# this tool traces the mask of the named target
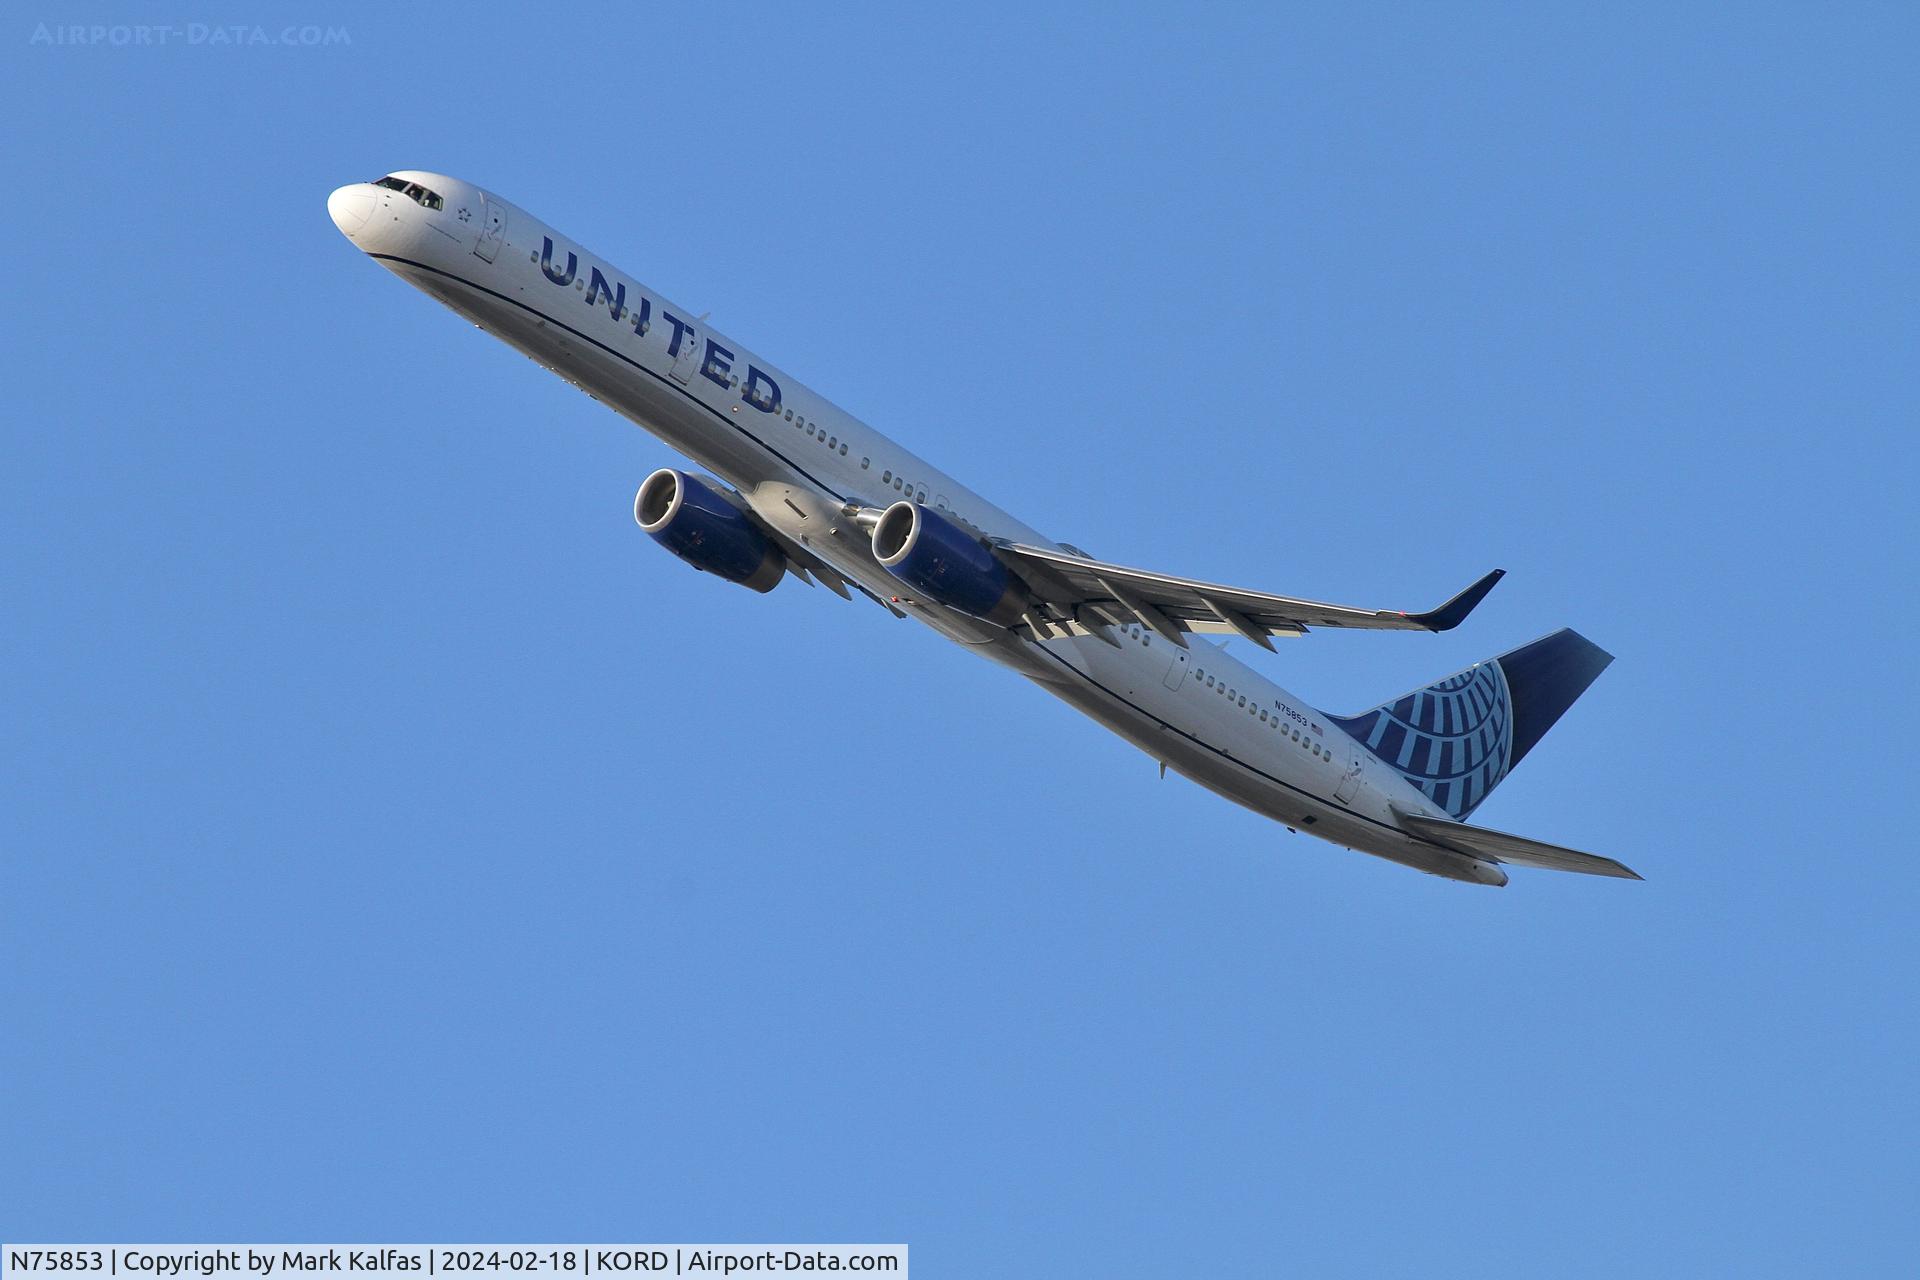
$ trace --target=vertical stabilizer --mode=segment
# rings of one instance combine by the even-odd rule
[[[1611,662],[1613,657],[1572,630],[1564,629],[1351,718],[1331,717],[1335,722],[1453,817],[1461,820],[1473,811]]]

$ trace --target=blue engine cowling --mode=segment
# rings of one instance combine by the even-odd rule
[[[940,514],[912,501],[900,501],[887,508],[873,529],[872,550],[879,564],[926,599],[1002,626],[1010,626],[1024,615],[1028,606],[1020,583],[977,537]]]
[[[673,469],[662,469],[648,476],[635,495],[635,517],[641,528],[661,546],[696,568],[763,593],[777,585],[786,571],[786,557],[747,515],[725,497],[695,477]]]

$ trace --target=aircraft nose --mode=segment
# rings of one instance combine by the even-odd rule
[[[370,221],[375,205],[375,198],[371,190],[363,183],[340,188],[331,193],[327,202],[328,213],[341,232],[351,239]]]

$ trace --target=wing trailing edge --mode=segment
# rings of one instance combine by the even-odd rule
[[[1031,586],[1037,596],[1061,616],[1070,617],[1084,607],[1118,621],[1137,621],[1181,644],[1175,632],[1237,634],[1270,649],[1269,636],[1298,636],[1316,627],[1440,632],[1457,627],[1505,574],[1495,569],[1435,609],[1422,612],[1371,609],[1266,593],[1099,561],[1083,555],[988,538],[995,552]]]

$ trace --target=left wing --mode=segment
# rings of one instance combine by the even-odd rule
[[[1301,635],[1312,626],[1441,632],[1457,626],[1504,575],[1504,570],[1492,571],[1436,609],[1414,613],[1367,609],[1269,594],[1105,563],[1084,556],[989,538],[994,551],[1032,586],[1039,597],[1066,619],[1087,625],[1086,613],[1098,615],[1092,623],[1137,621],[1184,648],[1183,632],[1232,633],[1271,649],[1269,637]]]

